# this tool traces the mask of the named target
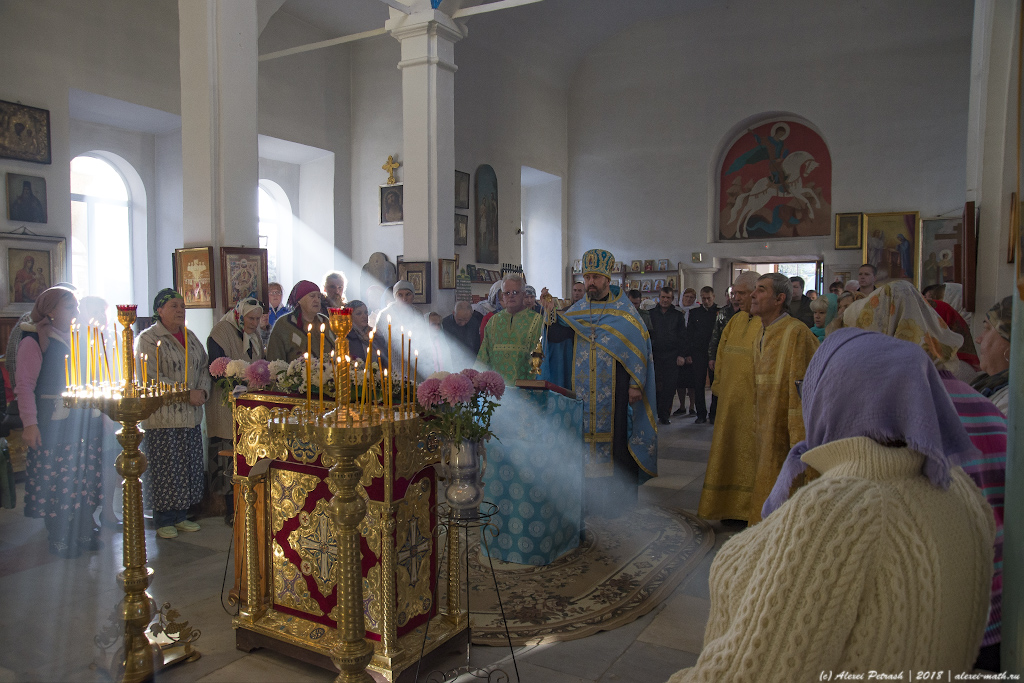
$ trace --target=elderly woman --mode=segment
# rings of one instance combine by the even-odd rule
[[[78,314],[78,302],[73,291],[61,287],[53,287],[42,292],[35,302],[28,322],[21,325],[22,337],[18,347],[17,379],[16,390],[23,427],[23,440],[27,447],[24,515],[44,518],[48,534],[49,552],[64,558],[78,557],[83,550],[94,551],[101,547],[98,529],[94,528],[92,515],[101,500],[101,456],[103,427],[102,418],[85,409],[64,407],[61,395],[65,390],[65,359],[70,355],[69,330],[71,322]]]
[[[865,295],[859,292],[854,292],[844,291],[838,298],[837,310],[834,317],[831,322],[826,325],[825,332],[826,336],[830,334],[836,330],[844,327],[844,313],[847,308],[855,302],[865,298]]]
[[[524,304],[526,310],[532,310],[538,313],[542,313],[542,307],[537,301],[537,293],[535,288],[531,285],[526,285],[524,289]]]
[[[147,457],[148,466],[143,478],[147,506],[152,509],[158,537],[167,539],[176,537],[179,531],[194,532],[200,529],[199,524],[186,518],[189,507],[199,502],[203,494],[204,451],[201,426],[203,410],[211,389],[208,357],[199,338],[185,327],[185,301],[174,289],[160,290],[153,302],[154,324],[139,334],[135,349],[136,355],[146,354],[148,358],[146,380],[168,383],[185,383],[189,393],[188,401],[165,405],[141,423],[146,431],[142,448]]]
[[[814,317],[814,325],[811,329],[820,342],[824,340],[827,325],[835,318],[837,312],[838,302],[836,295],[830,293],[814,299],[810,302],[810,307]]]
[[[702,652],[695,666],[671,676],[670,683],[737,681],[755,677],[767,681],[817,681],[822,671],[969,670],[976,656],[988,613],[994,527],[992,513],[979,491],[958,466],[976,453],[930,360],[917,345],[862,330],[845,328],[827,337],[810,362],[801,388],[806,439],[793,448],[796,462],[822,473],[756,526],[728,540],[714,559],[709,580],[711,608]],[[799,470],[788,468],[780,476],[795,477]]]
[[[250,363],[265,357],[259,327],[264,314],[262,305],[254,298],[247,297],[241,300],[214,325],[207,340],[208,359],[212,364],[217,358],[225,357]],[[215,458],[223,451],[230,451],[233,446],[234,429],[232,409],[219,385],[213,385],[211,399],[205,406],[210,449],[211,489],[225,497],[226,521],[233,517],[233,489],[230,483],[230,463]]]
[[[1002,535],[1007,429],[1005,417],[995,406],[958,377],[973,376],[973,369],[958,358],[964,337],[948,328],[945,322],[916,289],[905,281],[893,281],[877,289],[864,301],[853,304],[844,315],[847,327],[858,327],[908,341],[919,345],[935,366],[963,427],[981,455],[963,464],[963,469],[984,493],[993,511],[997,532],[991,593],[991,607],[978,666],[998,672],[999,646],[1001,639]]]
[[[352,360],[365,361],[369,340],[369,335],[372,329],[369,323],[369,313],[368,308],[362,300],[353,300],[348,304],[352,311],[352,328],[346,337],[349,343],[349,355]]]
[[[311,325],[314,337],[318,336],[321,323],[326,329],[324,355],[328,354],[334,347],[334,335],[330,330],[329,319],[320,313],[322,295],[317,285],[307,280],[301,280],[293,286],[287,302],[292,311],[277,320],[271,332],[266,352],[266,358],[271,361],[280,360],[290,363],[307,352],[307,334]],[[319,355],[320,351],[318,338],[313,345],[313,355]]]
[[[1003,299],[990,308],[983,323],[983,331],[977,339],[980,368],[984,374],[979,377],[971,385],[989,399],[1004,415],[1008,412],[1009,392],[1010,343],[1012,312],[1012,295]]]

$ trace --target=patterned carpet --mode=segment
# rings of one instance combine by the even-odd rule
[[[682,581],[714,544],[714,532],[705,522],[686,512],[656,507],[642,507],[616,519],[588,518],[586,536],[579,547],[547,566],[537,567],[494,561],[494,569],[512,643],[516,646],[581,638],[630,623],[660,604]],[[470,603],[473,643],[499,646],[508,643],[487,557],[480,555],[478,538],[470,547]]]

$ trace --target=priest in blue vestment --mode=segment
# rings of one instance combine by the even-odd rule
[[[615,258],[609,251],[594,249],[585,253],[582,261],[586,296],[561,313],[554,310],[554,301],[545,289],[542,295],[546,328],[546,353],[544,378],[571,390],[585,403],[583,433],[588,452],[585,467],[585,513],[613,518],[636,505],[638,485],[657,474],[657,429],[655,425],[656,400],[654,370],[649,332],[629,300],[610,281]]]

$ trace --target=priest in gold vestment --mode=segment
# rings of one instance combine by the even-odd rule
[[[717,417],[698,512],[699,516],[706,519],[748,520],[757,463],[754,427],[754,349],[763,329],[760,318],[750,315],[751,296],[759,276],[756,272],[748,271],[738,275],[733,284],[733,293],[740,307],[723,330],[715,360],[715,377],[711,392],[717,397]]]
[[[808,365],[819,344],[817,338],[806,324],[787,313],[792,288],[787,277],[773,272],[758,279],[751,301],[751,312],[764,328],[753,349],[754,379],[754,436],[756,447],[756,465],[752,492],[746,519],[750,525],[760,522],[762,508],[792,447],[805,438],[802,405],[797,383],[802,381]],[[818,474],[809,468],[793,487],[798,487]]]

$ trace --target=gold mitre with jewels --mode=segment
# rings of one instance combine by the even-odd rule
[[[615,258],[613,254],[606,250],[598,249],[591,249],[583,254],[582,265],[582,271],[584,275],[591,274],[598,274],[611,278],[615,262]]]

